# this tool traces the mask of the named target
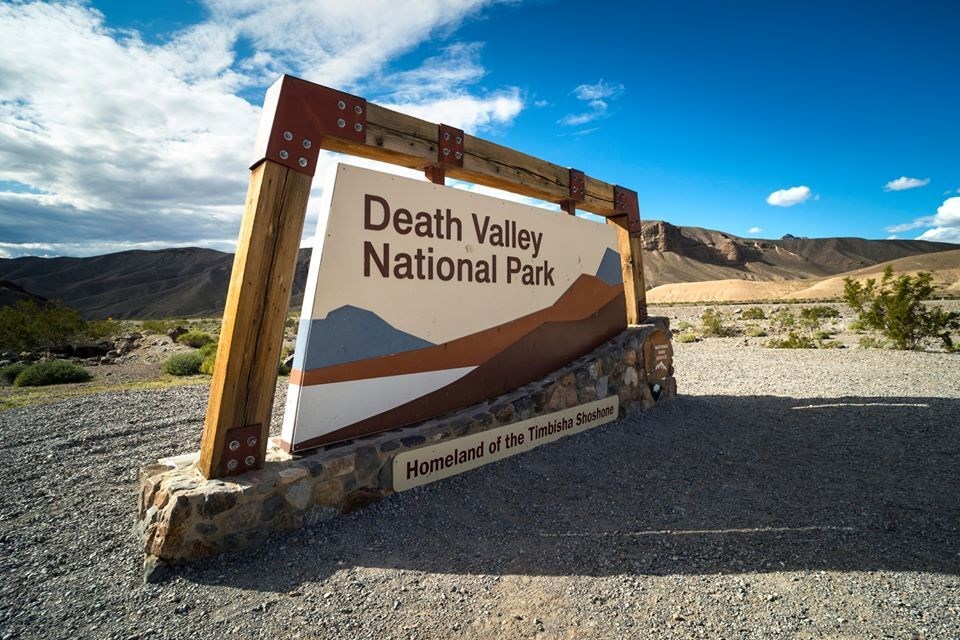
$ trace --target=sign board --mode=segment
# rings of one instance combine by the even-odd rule
[[[645,353],[644,358],[648,381],[656,381],[666,379],[672,372],[672,345],[664,332],[657,329],[644,344]]]
[[[619,402],[617,395],[600,400],[469,436],[449,440],[438,444],[400,453],[393,460],[393,489],[398,492],[446,478],[526,451],[569,435],[581,432],[614,420],[618,417]]]
[[[337,165],[335,180],[327,182],[306,288],[281,439],[286,450],[298,451],[406,425],[487,399],[527,383],[561,367],[621,332],[627,325],[621,266],[615,229],[607,225],[462,190],[346,165]]]

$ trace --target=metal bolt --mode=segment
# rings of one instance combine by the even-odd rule
[[[362,131],[363,127],[364,126],[360,123],[356,123],[354,126],[355,131],[359,132]]]
[[[346,104],[345,101],[341,100],[339,101],[338,101],[337,105],[339,109],[343,110],[346,108]]]
[[[445,140],[449,140],[450,139],[450,135],[449,132],[445,132],[443,136],[444,141]]]
[[[337,123],[338,127],[343,128],[345,127],[346,123],[347,122],[343,119],[341,118],[337,120]]]
[[[311,140],[307,139],[304,139],[302,143],[303,147],[307,149],[311,148],[312,144]]]
[[[289,131],[285,131],[283,134],[283,138],[288,141],[291,141],[293,138],[293,133]]]
[[[283,150],[283,149],[279,151],[279,155],[281,159],[285,160],[289,157],[289,153],[285,150]]]
[[[237,440],[233,440],[231,441],[230,441],[228,446],[231,451],[235,451],[239,449],[240,447],[240,442]]]
[[[239,462],[235,459],[230,459],[227,463],[227,469],[231,471],[235,470],[238,466]]]
[[[462,158],[462,153],[458,151],[455,154],[455,158],[459,160],[460,159]]]
[[[450,152],[451,151],[447,148],[443,148],[442,152],[444,156],[448,156]]]
[[[306,167],[308,163],[308,161],[305,157],[300,157],[298,161],[299,165],[302,167]]]
[[[456,139],[457,144],[461,144],[463,141],[461,136],[457,136]]]
[[[363,110],[361,106],[360,105],[356,105],[354,108],[355,113],[358,115],[362,114]]]
[[[245,458],[245,464],[248,466],[252,466],[255,464],[256,460],[254,456],[250,455]]]
[[[256,436],[249,436],[247,440],[247,445],[251,447],[256,445],[258,440]]]

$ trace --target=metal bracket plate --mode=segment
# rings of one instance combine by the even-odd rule
[[[570,199],[580,203],[585,200],[585,176],[584,172],[571,168],[569,171],[569,189]]]
[[[326,136],[362,143],[366,141],[366,100],[359,97],[290,76],[284,76],[267,91],[251,169],[267,158],[299,172],[314,176],[322,138]]]
[[[240,474],[258,468],[261,462],[259,458],[261,449],[261,424],[232,428],[226,432],[222,457],[222,475],[227,476]]]
[[[463,166],[464,145],[464,134],[462,130],[442,123],[438,125],[438,134],[437,161],[442,165],[461,167]]]
[[[627,215],[628,221],[628,232],[631,237],[641,237],[642,233],[642,227],[637,192],[618,185],[614,185],[614,210],[617,215]]]

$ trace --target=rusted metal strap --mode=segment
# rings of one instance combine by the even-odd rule
[[[627,216],[627,226],[630,237],[641,237],[642,233],[642,227],[637,192],[618,185],[614,185],[614,209],[616,214]]]

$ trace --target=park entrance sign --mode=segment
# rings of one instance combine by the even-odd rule
[[[319,220],[303,306],[281,440],[284,449],[294,452],[403,426],[479,402],[518,387],[558,369],[622,332],[626,326],[625,299],[617,234],[611,226],[463,190],[340,164]]]

